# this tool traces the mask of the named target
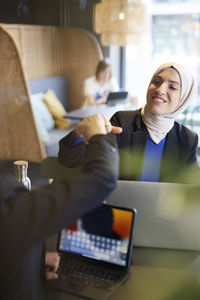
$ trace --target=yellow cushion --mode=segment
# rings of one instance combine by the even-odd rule
[[[44,98],[43,99],[46,105],[53,117],[55,124],[56,127],[62,129],[69,127],[70,123],[71,122],[67,119],[64,119],[63,116],[67,114],[67,113],[64,107],[60,101],[58,99],[53,91],[49,89],[44,96]]]

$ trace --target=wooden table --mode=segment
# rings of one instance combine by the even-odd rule
[[[90,106],[88,107],[75,110],[72,111],[68,113],[63,117],[68,118],[69,118],[75,123],[79,121],[81,119],[88,116],[96,114],[102,114],[106,115],[109,120],[115,112],[122,110],[133,110],[136,108],[132,106],[131,106],[130,102],[123,104],[109,105],[103,104],[94,106]]]

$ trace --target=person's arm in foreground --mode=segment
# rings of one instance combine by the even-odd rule
[[[72,168],[77,168],[83,165],[86,161],[88,153],[88,145],[83,142],[83,138],[77,136],[77,131],[75,130],[68,134],[67,136],[60,140],[59,144],[59,148],[58,159],[61,164],[67,167]],[[111,132],[107,130],[111,130],[112,133],[116,134],[121,133],[121,129],[115,126],[110,126],[110,123],[108,119],[104,116],[105,121],[109,126],[106,127],[107,131],[107,132]]]
[[[32,246],[49,235],[73,223],[79,216],[101,204],[103,201],[115,187],[118,174],[118,155],[116,147],[116,137],[112,134],[106,134],[105,120],[100,116],[93,116],[82,121],[78,128],[78,134],[83,135],[85,140],[88,141],[88,156],[86,164],[83,169],[82,174],[67,182],[58,182],[29,192],[12,177],[7,178],[4,180],[0,181],[0,232],[1,256],[9,259],[10,264],[23,255]]]

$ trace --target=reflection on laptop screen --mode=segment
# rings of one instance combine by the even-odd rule
[[[134,218],[134,211],[120,208],[115,208],[105,205],[104,205],[86,214],[75,223],[69,227],[61,231],[59,246],[59,250],[65,252],[72,253],[92,258],[98,260],[107,262],[121,266],[127,266],[127,262],[129,254],[130,246],[132,235],[132,230]]]

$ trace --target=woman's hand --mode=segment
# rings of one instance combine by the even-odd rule
[[[45,261],[45,270],[46,278],[49,279],[57,279],[58,277],[57,273],[56,273],[58,269],[60,260],[60,257],[57,252],[46,252]]]
[[[122,132],[122,128],[113,126],[111,124],[105,115],[98,115],[93,115],[83,119],[80,123],[78,123],[76,131],[76,135],[79,137],[83,137],[85,143],[88,143],[89,139],[93,136],[98,134],[102,134],[106,135],[107,133],[111,133],[118,134]]]

